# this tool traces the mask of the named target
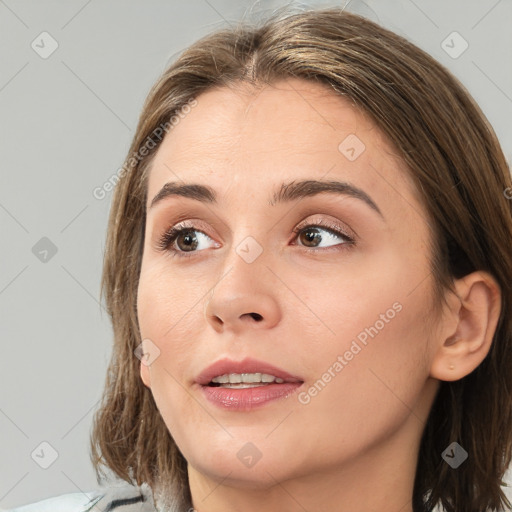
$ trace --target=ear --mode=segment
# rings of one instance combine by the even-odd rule
[[[140,373],[143,383],[149,388],[151,388],[150,367],[159,357],[161,353],[160,349],[154,341],[149,338],[144,338],[136,350],[137,356],[140,360]]]
[[[140,375],[142,380],[146,387],[147,387],[151,390],[150,376],[150,372],[149,365],[142,364],[142,360],[140,363]]]
[[[453,381],[461,379],[477,368],[489,352],[501,311],[501,293],[499,285],[489,273],[481,271],[476,271],[460,279],[455,282],[455,295],[451,291],[448,299],[449,307],[442,320],[441,335],[438,341],[432,361],[430,376],[443,381]]]

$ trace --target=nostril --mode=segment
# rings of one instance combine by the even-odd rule
[[[255,313],[250,313],[251,317],[258,321],[261,321],[263,317],[259,314]]]

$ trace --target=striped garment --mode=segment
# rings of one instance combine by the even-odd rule
[[[121,512],[160,512],[155,506],[152,493],[147,485],[135,486],[124,484],[124,485],[106,488],[84,493],[77,493],[65,494],[11,509],[5,512],[108,512],[112,511]]]

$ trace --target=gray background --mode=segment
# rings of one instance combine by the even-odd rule
[[[171,58],[202,35],[243,18],[261,17],[286,1],[191,0],[186,2],[169,1],[75,0],[70,1],[0,0],[0,141],[1,147],[0,200],[1,251],[0,278],[0,337],[2,341],[0,407],[0,506],[5,508],[62,493],[96,488],[96,480],[89,461],[88,438],[92,415],[100,397],[109,356],[112,331],[109,320],[98,301],[105,232],[111,194],[99,201],[91,193],[118,170],[128,149],[143,101],[150,87]],[[509,161],[512,155],[512,0],[433,1],[419,0],[352,0],[347,9],[363,14],[413,41],[451,69],[470,90],[496,130]],[[456,59],[444,50],[441,43],[456,30],[470,46]],[[294,6],[344,6],[348,1],[330,2],[294,2]],[[42,58],[31,45],[41,52],[51,49],[52,40],[40,33],[47,31],[59,46],[48,58]],[[462,39],[449,40],[452,54],[462,50]],[[51,462],[54,449],[59,457],[45,470],[41,466]],[[53,447],[39,446],[44,440]]]

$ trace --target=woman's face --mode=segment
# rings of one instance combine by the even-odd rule
[[[153,162],[149,178],[145,242],[138,294],[138,319],[147,359],[142,359],[141,376],[150,388],[167,427],[193,471],[219,481],[255,487],[357,464],[364,458],[387,460],[392,467],[401,451],[415,452],[438,383],[429,377],[431,354],[429,339],[437,329],[431,314],[432,288],[427,217],[403,165],[372,122],[324,86],[293,79],[256,91],[247,86],[237,89],[221,88],[206,92],[163,140]],[[174,239],[160,240],[171,227],[189,229]],[[173,183],[175,193],[153,200],[167,183]],[[201,186],[180,194],[176,190],[190,184]]]

